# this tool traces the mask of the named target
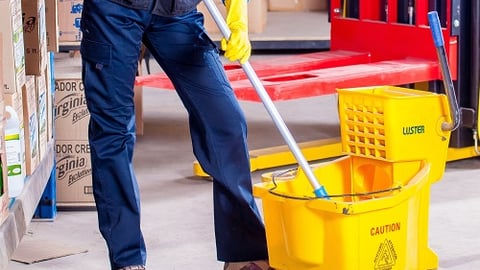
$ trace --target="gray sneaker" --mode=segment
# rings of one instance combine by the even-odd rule
[[[145,266],[143,265],[135,265],[131,266],[127,266],[122,268],[116,269],[119,270],[146,270]]]

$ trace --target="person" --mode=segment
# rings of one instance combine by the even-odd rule
[[[206,33],[203,26],[204,16],[195,9],[200,0],[84,0],[81,21],[82,39],[80,49],[82,60],[82,77],[90,118],[88,134],[91,152],[92,178],[94,197],[98,214],[99,229],[107,244],[111,269],[145,269],[147,253],[140,222],[140,194],[132,163],[135,140],[134,83],[142,41],[171,80],[189,115],[189,125],[194,154],[204,170],[213,178],[214,208],[214,227],[217,256],[227,270],[269,270],[265,228],[253,197],[248,150],[246,141],[247,131],[246,120],[224,71],[219,54],[219,50]],[[251,50],[247,25],[247,0],[226,0],[226,22],[232,33],[229,39],[220,42],[228,60],[244,62],[250,58]]]

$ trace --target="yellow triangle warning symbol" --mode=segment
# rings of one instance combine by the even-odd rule
[[[391,240],[386,239],[383,243],[381,243],[377,252],[375,259],[375,270],[390,270],[395,265],[397,257],[394,248],[393,244]]]

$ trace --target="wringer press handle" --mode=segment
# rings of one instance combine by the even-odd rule
[[[453,123],[442,123],[442,130],[448,131],[452,131],[456,129],[460,124],[460,118],[461,118],[459,106],[457,101],[453,83],[444,45],[444,41],[443,36],[441,31],[441,27],[439,17],[437,11],[431,11],[428,13],[428,17],[433,38],[440,64],[441,72],[442,72],[443,82],[446,94],[449,101],[449,105],[451,116]]]
[[[330,199],[324,187],[318,182],[309,165],[280,115],[269,96],[257,75],[249,62],[248,61],[241,65],[243,69],[262,101],[266,109],[292,152],[300,166],[302,168],[314,190],[315,197]],[[224,37],[228,39],[231,34],[231,32],[222,16],[212,0],[202,0],[218,27]]]

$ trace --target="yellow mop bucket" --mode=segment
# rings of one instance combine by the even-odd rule
[[[273,268],[280,270],[402,270],[436,269],[438,265],[438,257],[428,246],[428,216],[430,185],[443,175],[449,140],[449,131],[442,131],[441,124],[450,120],[446,96],[428,92],[388,86],[381,87],[345,89],[339,89],[339,110],[343,149],[348,156],[311,166],[316,178],[321,179],[331,199],[316,198],[303,171],[268,174],[270,180],[254,185],[254,195],[262,199],[270,262]]]

